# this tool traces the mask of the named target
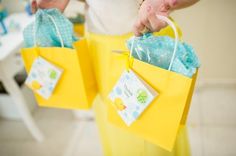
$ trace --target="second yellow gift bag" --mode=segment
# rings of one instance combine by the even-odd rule
[[[37,94],[35,94],[39,106],[72,109],[88,109],[91,107],[93,100],[97,93],[97,89],[89,55],[86,39],[82,39],[74,43],[75,49],[55,47],[42,47],[26,48],[21,50],[21,54],[23,59],[26,70],[28,72],[30,71],[32,64],[37,57],[39,56],[50,62],[63,70],[62,76],[55,88],[52,95],[49,99],[45,99]]]
[[[41,58],[62,70],[62,74],[55,87],[51,95],[47,100],[35,92],[35,96],[39,106],[52,107],[56,108],[77,109],[89,109],[93,102],[93,100],[97,93],[97,88],[89,52],[86,39],[81,39],[73,44],[75,49],[67,48],[64,47],[63,40],[55,22],[54,23],[55,28],[57,31],[57,35],[60,39],[62,47],[37,47],[35,41],[35,47],[22,49],[21,53],[23,60],[27,72],[28,74],[33,64],[39,57]]]
[[[191,78],[182,75],[169,70],[163,69],[141,61],[128,57],[132,54],[129,55],[113,53],[112,56],[112,64],[111,68],[116,72],[112,72],[111,76],[110,89],[112,89],[115,84],[120,77],[121,73],[126,70],[127,64],[131,64],[130,69],[132,70],[143,80],[159,93],[159,94],[137,119],[136,121],[129,126],[128,127],[118,114],[117,110],[112,102],[108,105],[108,118],[111,123],[126,130],[147,140],[169,151],[171,151],[174,145],[177,134],[181,124],[185,124],[192,96],[196,78],[197,73]],[[173,23],[169,19],[164,18],[165,21],[170,24],[173,29],[175,33],[176,39],[176,43],[177,45],[178,34],[176,29]],[[176,49],[175,47],[172,58],[174,58]]]

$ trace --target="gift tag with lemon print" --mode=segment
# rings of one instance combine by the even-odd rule
[[[35,92],[41,96],[46,99],[50,98],[57,83],[61,76],[62,72],[62,70],[46,60],[41,57],[37,57],[33,63],[27,78],[25,84],[29,87]]]
[[[155,90],[137,75],[131,70],[127,71],[124,71],[121,76],[120,78],[112,90],[109,95],[109,99],[112,101],[114,106],[118,113],[126,124],[126,125],[130,126],[141,114],[155,98],[158,94]]]

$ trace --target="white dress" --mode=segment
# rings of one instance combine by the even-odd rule
[[[87,5],[86,6],[86,12],[85,10],[86,18],[86,27],[89,32],[97,33],[99,34],[120,35],[127,33],[132,31],[132,28],[138,14],[139,2],[140,4],[139,0],[86,0]]]

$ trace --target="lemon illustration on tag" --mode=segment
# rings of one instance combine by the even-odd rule
[[[148,96],[147,92],[144,90],[141,89],[137,91],[137,97],[136,97],[138,102],[142,104],[145,104],[147,102]]]
[[[32,81],[31,86],[31,87],[33,90],[37,90],[41,88],[42,87],[40,83],[36,81]]]
[[[122,99],[118,98],[117,97],[114,101],[114,104],[117,110],[121,111],[125,109],[126,109],[126,107],[123,103]]]

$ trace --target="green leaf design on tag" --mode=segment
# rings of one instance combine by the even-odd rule
[[[56,79],[57,75],[57,72],[53,70],[51,70],[50,73],[50,78],[52,79]]]
[[[147,92],[144,90],[140,89],[141,90],[138,90],[137,94],[138,93],[137,97],[137,101],[142,104],[145,104],[147,102],[148,96]]]

